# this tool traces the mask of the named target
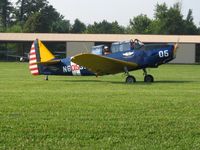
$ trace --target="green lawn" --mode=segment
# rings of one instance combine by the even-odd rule
[[[128,85],[124,83],[125,77],[122,73],[114,76],[92,77],[68,77],[50,76],[49,81],[45,81],[43,76],[32,77],[28,70],[28,64],[24,63],[1,63],[0,64],[0,149],[98,149],[181,149],[200,149],[200,66],[196,65],[164,65],[157,69],[152,69],[148,70],[150,74],[154,75],[155,82],[151,84],[144,83],[143,78],[142,71],[130,72],[137,78],[136,84]]]

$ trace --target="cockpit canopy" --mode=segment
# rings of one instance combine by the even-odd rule
[[[137,39],[133,40],[120,42],[116,42],[111,44],[110,51],[111,53],[115,53],[129,50],[137,50],[141,49],[144,45],[142,42]],[[91,50],[92,55],[93,54],[100,55],[104,55],[105,53],[104,54],[104,49],[105,45],[99,45],[97,46],[93,46]]]
[[[126,41],[122,42],[118,42],[112,43],[111,48],[112,53],[121,52],[121,51],[130,50],[130,42]]]

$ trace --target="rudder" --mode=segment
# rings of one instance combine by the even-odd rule
[[[31,47],[31,49],[29,53],[29,69],[32,75],[39,75],[39,68],[37,63],[38,61],[36,55],[36,47],[35,42],[37,41],[34,41]]]

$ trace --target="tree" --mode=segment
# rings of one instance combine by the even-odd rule
[[[165,3],[161,4],[157,4],[155,7],[154,19],[147,18],[147,15],[142,14],[131,19],[129,25],[126,29],[124,27],[119,25],[117,21],[111,22],[104,20],[100,22],[95,22],[87,26],[77,18],[71,27],[70,21],[65,19],[52,5],[49,5],[48,0],[17,0],[16,7],[13,7],[10,0],[0,0],[0,32],[37,32],[68,33],[70,32],[75,33],[91,33],[114,34],[132,33],[147,34],[200,34],[200,28],[195,25],[193,20],[192,11],[193,10],[189,9],[187,17],[183,19],[183,15],[181,13],[181,3],[175,3],[172,7],[168,7]]]
[[[94,33],[109,34],[123,34],[125,32],[123,27],[119,26],[119,25],[117,21],[110,23],[105,20],[103,20],[103,21],[99,23],[95,22],[94,23],[93,25],[89,25],[87,28],[86,34],[87,33]]]
[[[184,19],[182,14],[181,13],[181,3],[175,3],[172,7],[168,8],[165,2],[162,4],[157,4],[155,9],[154,18],[155,19],[150,19],[145,15],[140,15],[135,17],[131,20],[127,30],[128,33],[134,33],[147,34],[145,33],[152,34],[178,34],[176,35],[185,34],[197,34],[199,33],[198,30],[193,21],[192,10],[189,10],[186,19]]]
[[[6,30],[7,27],[11,24],[12,18],[12,14],[13,8],[11,2],[8,0],[1,0],[0,3],[0,25],[4,31],[5,30]]]
[[[57,32],[61,33],[65,32],[69,32],[69,28],[70,24],[68,21],[62,19],[64,18],[64,17],[58,13],[52,5],[47,5],[38,12],[32,14],[25,23],[24,28],[24,32],[36,32],[40,33]]]
[[[16,4],[17,4],[16,14],[17,20],[21,22],[22,24],[28,20],[28,18],[34,14],[34,13],[39,12],[47,6],[48,6],[48,1],[46,0],[18,0]]]
[[[165,24],[167,16],[168,8],[166,4],[167,3],[159,4],[157,3],[155,10],[154,16],[155,20],[153,20],[150,26],[150,31],[151,29],[152,33],[158,34],[162,34],[162,33],[164,34],[166,30],[166,28]]]
[[[65,20],[60,18],[61,19],[56,20],[58,21],[53,22],[51,32],[54,33],[69,33],[71,28],[71,25],[69,20]]]
[[[198,34],[198,30],[193,21],[192,11],[193,10],[189,9],[186,19],[185,21],[184,19],[184,34],[189,34],[193,35]]]
[[[66,20],[64,20],[64,17],[59,13],[56,10],[52,5],[49,5],[47,0],[18,0],[17,2],[18,8],[16,12],[17,22],[20,22],[24,32],[34,32],[45,33],[49,32],[60,33],[64,33],[69,32],[70,26],[70,22]]]
[[[125,32],[125,28],[124,27],[119,25],[117,21],[113,21],[115,22],[112,22],[112,32],[115,34],[124,34]]]
[[[134,19],[130,20],[129,31],[130,33],[143,34],[149,33],[150,31],[149,27],[152,21],[150,21],[152,20],[148,18],[147,15],[144,15],[142,14],[138,16],[133,18]]]
[[[176,3],[171,7],[169,9],[165,3],[162,4],[157,4],[156,6],[155,13],[154,15],[155,19],[153,24],[154,26],[151,25],[153,33],[164,34],[183,34],[184,32],[184,22],[183,15],[181,13],[181,5],[180,3]]]
[[[24,27],[23,31],[26,32],[32,33],[37,32],[35,33],[42,32],[43,32],[43,28],[41,22],[40,23],[41,17],[41,13],[37,12],[38,13],[35,13],[31,16],[29,17],[24,26]]]
[[[172,7],[168,10],[167,15],[167,19],[164,21],[166,21],[165,24],[166,34],[179,34],[177,35],[183,34],[184,30],[184,26],[183,15],[181,13],[178,3],[173,6],[175,7]]]
[[[20,24],[13,24],[13,25],[7,28],[6,31],[6,32],[15,33],[19,33],[23,32]]]
[[[166,4],[167,3],[159,4],[157,2],[155,11],[154,15],[155,19],[162,20],[166,18],[168,16],[166,15],[168,11],[168,8]]]
[[[86,28],[86,25],[83,23],[78,19],[77,18],[74,22],[74,23],[71,30],[72,33],[81,33],[85,32]]]

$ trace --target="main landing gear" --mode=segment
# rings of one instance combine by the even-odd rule
[[[144,73],[144,82],[150,83],[155,81],[154,80],[154,79],[152,75],[147,74],[147,72],[145,68],[143,69]]]
[[[136,82],[136,80],[134,76],[128,75],[126,79],[126,83],[130,84]]]
[[[136,81],[135,77],[129,74],[127,67],[124,67],[124,70],[127,77],[126,78],[126,83],[130,83],[129,84],[136,82]]]
[[[133,76],[129,74],[127,67],[125,67],[124,70],[127,77],[126,76],[126,81],[125,82],[129,84],[135,83],[136,82],[136,78]],[[146,69],[145,68],[143,69],[144,73],[144,82],[149,83],[154,82],[154,79],[152,75],[148,74],[147,73]]]
[[[127,74],[126,81],[125,82],[129,84],[136,82],[136,81],[135,77],[129,74],[127,67],[125,67],[124,69],[126,76]]]

